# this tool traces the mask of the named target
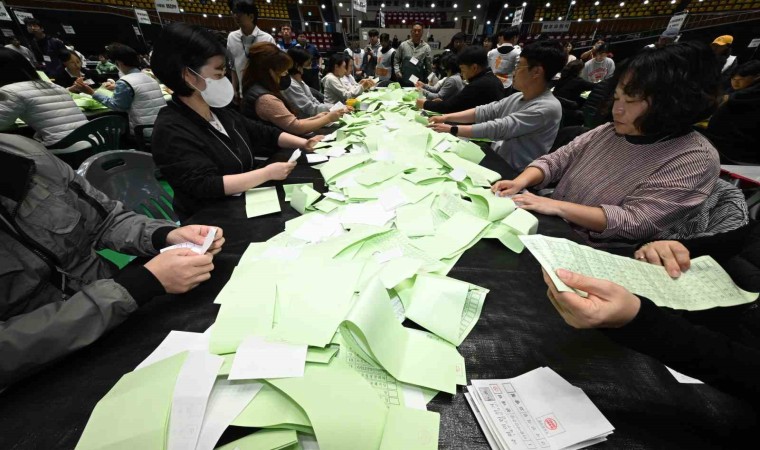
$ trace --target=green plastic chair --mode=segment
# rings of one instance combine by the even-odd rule
[[[120,115],[108,115],[94,119],[74,130],[67,136],[49,148],[50,151],[76,170],[87,158],[104,151],[115,150],[119,149],[122,135],[126,132],[128,125],[127,119]]]
[[[92,156],[82,163],[77,172],[93,186],[112,199],[120,201],[129,209],[152,218],[165,219],[177,222],[178,218],[172,207],[172,199],[165,189],[160,184],[156,177],[157,169],[151,155],[146,153],[134,150],[116,150],[103,152]]]

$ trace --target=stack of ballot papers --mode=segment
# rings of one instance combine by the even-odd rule
[[[550,368],[542,367],[512,379],[473,380],[464,395],[493,450],[525,450],[529,449],[566,450],[583,448],[604,441],[615,429],[581,390],[570,384]]]
[[[323,156],[323,164],[311,167],[321,172],[327,192],[316,191],[314,184],[284,184],[285,202],[300,215],[284,223],[284,230],[264,242],[251,242],[214,302],[220,306],[213,327],[206,333],[173,332],[135,371],[126,374],[95,408],[77,448],[176,449],[212,450],[227,426],[259,428],[239,449],[293,448],[294,431],[302,448],[305,435],[317,441],[308,447],[329,450],[432,450],[438,447],[439,415],[427,410],[427,404],[441,391],[454,395],[467,381],[465,359],[458,349],[477,325],[490,289],[447,276],[462,255],[484,238],[499,241],[506,251],[522,252],[521,236],[536,233],[538,221],[530,213],[516,208],[512,200],[495,196],[487,187],[500,175],[479,165],[485,154],[477,145],[426,128],[427,120],[414,109],[416,94],[394,86],[361,95],[359,99],[368,109],[341,117],[341,126],[306,157]],[[247,218],[280,213],[279,187],[262,187],[245,192]],[[202,252],[214,240],[210,237],[198,250]],[[299,150],[290,157],[297,163]]]

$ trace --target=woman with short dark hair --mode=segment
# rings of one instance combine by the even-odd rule
[[[345,103],[349,98],[353,98],[363,93],[365,89],[369,89],[373,86],[373,82],[368,79],[364,79],[355,86],[349,89],[342,80],[349,72],[349,57],[343,53],[335,53],[328,61],[326,69],[328,73],[322,80],[324,93],[326,102],[336,104],[340,102]]]
[[[239,194],[271,180],[284,180],[295,167],[295,163],[279,162],[260,167],[254,158],[258,156],[271,156],[273,150],[281,147],[311,150],[322,136],[306,140],[245,118],[239,113],[226,107],[233,101],[234,89],[226,75],[226,49],[210,32],[198,26],[181,23],[173,23],[163,29],[154,49],[152,69],[157,77],[174,92],[173,98],[159,113],[154,126],[152,147],[155,162],[175,191],[174,207],[181,220],[226,196]]]
[[[0,74],[0,130],[5,130],[13,126],[17,119],[21,119],[29,126],[36,131],[35,138],[48,147],[57,143],[77,128],[88,122],[86,117],[75,103],[66,89],[47,81],[43,81],[33,66],[22,54],[8,48],[0,48],[0,67],[4,67]]]
[[[297,117],[294,110],[281,92],[290,87],[292,80],[288,71],[293,65],[293,61],[288,54],[284,52],[274,44],[263,42],[252,45],[249,51],[249,64],[243,75],[243,87],[245,94],[242,107],[243,115],[251,119],[259,120],[277,127],[287,132],[297,135],[303,135],[317,131],[321,128],[340,119],[346,111],[342,108],[303,119]]]
[[[591,243],[603,245],[611,240],[640,241],[662,238],[676,234],[699,213],[702,205],[715,188],[720,168],[717,152],[708,140],[691,129],[691,125],[709,116],[715,108],[719,89],[719,69],[706,46],[691,42],[639,53],[624,63],[613,79],[616,86],[612,111],[614,122],[594,129],[554,152],[535,160],[516,179],[500,181],[492,187],[498,195],[514,195],[513,200],[526,210],[563,217]],[[543,188],[551,183],[558,183],[552,198],[519,192],[528,187]],[[742,225],[716,219],[719,225],[727,227]],[[689,232],[718,232],[716,228]]]

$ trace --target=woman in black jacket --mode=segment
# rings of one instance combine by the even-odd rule
[[[295,162],[273,163],[260,168],[254,157],[271,156],[272,150],[282,147],[310,150],[323,138],[319,136],[307,140],[245,118],[236,111],[227,107],[232,101],[234,89],[225,75],[226,70],[225,49],[212,34],[200,27],[181,23],[174,23],[164,29],[154,48],[152,69],[161,81],[175,92],[172,100],[159,113],[154,126],[152,145],[155,162],[175,191],[174,208],[182,221],[205,206],[226,196],[239,194],[269,181],[286,179],[295,166]]]
[[[760,406],[760,313],[757,302],[729,308],[717,308],[703,312],[678,313],[667,308],[660,308],[646,298],[636,296],[620,286],[611,282],[592,278],[560,269],[556,273],[564,283],[573,288],[588,292],[587,299],[570,292],[559,293],[545,272],[544,278],[549,288],[549,299],[568,324],[576,328],[599,328],[614,341],[655,358],[678,371],[699,379],[723,391],[748,400],[755,406]],[[658,241],[644,245],[633,254],[637,259],[663,266],[671,277],[677,277],[690,266],[691,256],[710,255],[721,264],[740,288],[753,292],[760,292],[760,225],[751,224],[727,233],[685,241]]]
[[[585,103],[585,99],[580,95],[584,92],[591,91],[595,84],[583,79],[580,75],[584,67],[584,63],[579,60],[574,60],[566,65],[561,71],[560,78],[556,83],[553,91],[554,97],[562,98],[577,103],[580,108]]]

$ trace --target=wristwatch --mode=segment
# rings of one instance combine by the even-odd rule
[[[458,134],[458,126],[456,125],[452,125],[450,129],[450,134],[454,136],[457,136]]]

